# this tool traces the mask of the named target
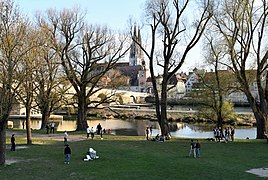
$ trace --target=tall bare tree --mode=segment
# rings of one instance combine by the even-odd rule
[[[38,52],[36,56],[35,60],[39,65],[40,68],[35,69],[35,82],[36,82],[35,101],[41,112],[42,116],[42,123],[41,128],[45,128],[49,121],[50,116],[53,111],[61,107],[65,103],[66,93],[70,88],[70,84],[67,79],[63,70],[60,65],[60,60],[58,55],[57,57],[57,53],[53,47],[53,39],[46,24],[43,24],[41,15],[37,15],[36,19],[38,23],[39,37],[40,43],[38,47]]]
[[[23,55],[21,60],[20,62],[21,76],[23,76],[23,81],[22,81],[16,96],[16,97],[22,105],[23,104],[26,110],[26,124],[27,140],[27,144],[30,145],[32,144],[31,121],[31,114],[32,109],[36,107],[36,104],[34,103],[35,97],[35,93],[33,93],[37,91],[37,86],[35,72],[40,69],[42,68],[40,63],[36,60],[39,54],[40,44],[42,44],[42,41],[40,41],[40,32],[37,28],[32,25],[28,25],[26,34],[26,38],[24,42],[20,42],[22,43],[22,49],[27,49],[27,52]]]
[[[187,16],[187,10],[193,8],[189,0],[182,1],[176,0],[148,0],[146,6],[146,11],[149,23],[151,36],[150,48],[146,49],[143,45],[136,41],[136,42],[141,48],[149,60],[149,65],[153,87],[156,104],[156,112],[162,135],[167,135],[169,131],[167,119],[167,103],[168,83],[171,78],[181,67],[184,63],[187,55],[200,39],[208,22],[212,15],[210,11],[211,9],[211,5],[209,0],[204,0],[200,9],[200,13],[198,17],[188,18],[192,21],[191,27],[186,25],[184,17]],[[163,78],[160,90],[157,87],[155,69],[160,69]]]
[[[54,38],[54,45],[66,74],[68,79],[74,88],[76,92],[78,108],[77,130],[86,129],[87,125],[86,117],[87,118],[88,105],[91,103],[89,97],[99,91],[102,87],[99,81],[105,74],[108,71],[125,55],[128,50],[126,46],[127,39],[126,36],[122,36],[111,31],[106,27],[87,25],[84,21],[84,14],[78,9],[66,9],[60,12],[56,12],[55,10],[49,10],[47,14],[48,16],[47,20]]]
[[[266,0],[259,1],[251,0],[222,0],[218,5],[218,10],[213,18],[215,27],[218,33],[214,36],[221,36],[227,50],[228,56],[230,63],[226,62],[226,65],[233,70],[242,89],[246,96],[257,122],[257,138],[259,139],[264,138],[264,132],[268,131],[267,121],[268,101],[268,84],[267,61],[268,55],[266,39],[267,41],[267,22],[268,8]],[[251,69],[256,69],[255,80],[257,82],[258,96],[254,95],[251,89],[252,85],[249,80],[250,78],[246,72]]]
[[[20,13],[18,8],[15,6],[13,1],[5,0],[7,1],[1,1],[0,6],[0,16],[1,20],[0,33],[0,72],[1,70],[0,77],[0,165],[5,164],[6,155],[6,131],[8,118],[12,109],[15,99],[15,94],[23,79],[23,76],[21,76],[19,63],[22,57],[25,53],[25,51],[22,47],[22,42],[25,42],[26,35],[27,23],[23,17]]]

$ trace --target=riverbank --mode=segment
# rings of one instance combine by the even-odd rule
[[[108,118],[129,119],[145,119],[153,121],[157,120],[155,112],[155,109],[151,109],[123,108],[107,108],[105,109],[92,109],[90,112],[90,116],[92,116],[100,118]],[[199,117],[199,115],[198,111],[193,110],[189,109],[190,110],[167,110],[168,121],[173,122],[197,123],[206,123],[213,124],[217,122],[207,119]],[[236,118],[235,119],[231,119],[227,121],[224,121],[224,124],[226,124],[234,126],[247,126],[252,127],[256,125],[256,120],[253,114],[254,113],[250,113],[240,112],[236,114]]]

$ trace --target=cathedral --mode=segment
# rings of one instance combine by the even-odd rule
[[[117,69],[121,71],[122,75],[129,77],[129,87],[125,88],[127,90],[137,92],[147,92],[147,88],[146,84],[147,78],[146,73],[148,73],[148,72],[144,58],[144,54],[143,52],[136,42],[140,43],[141,44],[142,43],[141,38],[140,29],[136,27],[136,25],[135,24],[133,31],[132,38],[134,39],[132,42],[130,49],[129,58],[129,62],[127,63],[117,63],[115,69]]]
[[[138,31],[137,33],[137,28],[135,24],[133,32],[132,37],[134,40],[132,42],[130,50],[129,61],[129,66],[145,65],[144,56],[144,54],[141,49],[136,42],[139,42],[137,43],[142,44],[140,32],[140,30],[138,27]]]

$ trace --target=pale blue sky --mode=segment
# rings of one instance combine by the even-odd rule
[[[131,18],[139,24],[141,24],[143,16],[145,2],[148,0],[14,0],[17,5],[19,6],[23,13],[27,14],[29,17],[33,17],[36,11],[45,11],[49,8],[55,8],[59,10],[66,8],[71,8],[79,6],[83,10],[87,10],[87,24],[93,24],[106,25],[110,28],[116,31],[118,30],[122,31],[129,30],[128,22],[130,18]],[[195,47],[189,54],[186,62],[183,66],[182,71],[190,71],[198,64],[196,64],[200,59],[200,47]],[[142,37],[146,39],[147,34],[145,33]]]
[[[15,0],[16,4],[19,6],[22,11],[30,16],[34,15],[36,11],[44,11],[49,8],[63,9],[64,8],[70,8],[78,6],[82,9],[87,9],[87,19],[89,24],[95,24],[106,25],[114,30],[123,30],[129,27],[127,23],[130,17],[138,21],[142,15],[144,7],[146,0]]]

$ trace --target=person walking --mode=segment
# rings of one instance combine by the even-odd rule
[[[198,140],[197,141],[195,146],[196,148],[196,154],[199,159],[200,157],[200,150],[201,146]]]
[[[48,123],[46,125],[46,134],[49,134],[49,131],[50,127]]]
[[[70,162],[71,150],[68,144],[65,145],[64,154],[64,162],[65,164],[69,164]]]
[[[149,140],[149,126],[148,128],[147,126],[145,132],[146,130],[145,134],[146,132],[146,139]]]
[[[90,131],[92,141],[94,138],[94,128],[92,127]]]
[[[97,134],[99,135],[102,129],[102,127],[100,123],[98,124],[96,130],[97,128]]]
[[[11,151],[15,151],[15,139],[14,134],[12,134],[11,141]]]
[[[235,130],[232,126],[231,128],[231,140],[234,141],[234,138]]]
[[[88,125],[86,130],[87,134],[87,139],[88,139],[91,131]]]
[[[191,141],[189,154],[189,158],[193,152],[194,158],[196,158],[196,145],[194,141],[192,139]]]
[[[50,133],[53,133],[54,135],[55,127],[55,122],[53,122],[55,121],[51,122],[50,129],[51,127]]]
[[[67,145],[68,135],[67,131],[65,129],[64,136],[64,145]]]

